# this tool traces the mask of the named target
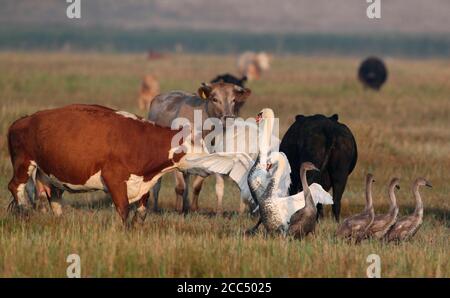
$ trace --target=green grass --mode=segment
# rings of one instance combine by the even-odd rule
[[[35,53],[31,54],[2,52],[0,56],[0,209],[0,276],[65,277],[67,254],[76,253],[81,257],[82,276],[105,277],[177,276],[186,277],[281,277],[365,277],[368,255],[374,253],[381,256],[382,277],[450,277],[449,247],[450,141],[450,60],[409,60],[387,59],[390,74],[388,83],[380,93],[364,91],[355,79],[359,59],[323,57],[275,57],[272,69],[259,81],[248,84],[253,93],[241,112],[243,117],[254,116],[262,107],[272,107],[280,119],[280,135],[284,133],[296,114],[336,113],[354,132],[358,145],[359,159],[343,197],[342,216],[346,216],[362,209],[364,201],[364,175],[370,171],[376,176],[374,195],[376,211],[381,212],[387,209],[387,181],[394,176],[399,176],[402,182],[398,197],[401,215],[408,214],[415,207],[409,187],[413,179],[419,176],[426,176],[434,186],[432,190],[423,190],[425,209],[424,224],[412,241],[398,245],[387,245],[374,241],[355,246],[335,239],[336,224],[331,220],[330,210],[326,209],[326,218],[318,226],[316,235],[301,242],[274,237],[266,237],[262,232],[251,238],[242,236],[243,231],[255,223],[256,219],[235,214],[239,204],[239,190],[227,180],[224,204],[227,215],[223,217],[210,216],[215,206],[214,179],[208,179],[200,198],[201,212],[184,217],[174,212],[175,200],[172,175],[165,176],[160,201],[165,211],[161,214],[150,213],[143,227],[126,231],[104,193],[94,193],[65,196],[65,215],[56,219],[50,214],[33,214],[27,221],[7,216],[5,209],[11,197],[6,187],[12,173],[5,139],[8,126],[17,118],[41,109],[75,103],[96,103],[144,115],[136,106],[141,77],[146,73],[157,74],[163,91],[181,89],[194,92],[202,81],[207,81],[219,73],[235,71],[235,62],[232,56],[171,56],[166,59],[148,62],[144,55]]]

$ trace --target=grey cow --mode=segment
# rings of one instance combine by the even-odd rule
[[[241,108],[251,93],[250,89],[226,83],[220,82],[219,83],[203,84],[198,90],[198,94],[187,93],[182,91],[174,91],[158,95],[152,101],[148,115],[148,119],[161,126],[170,127],[174,119],[181,117],[188,119],[192,124],[194,121],[194,111],[199,109],[202,113],[202,120],[204,121],[208,118],[217,118],[221,120],[225,128],[225,122],[227,118],[233,118],[237,117]],[[189,176],[180,172],[175,172],[176,210],[186,212],[190,209],[188,197],[188,182]],[[224,185],[223,176],[216,174],[216,180],[217,212],[222,213],[222,201],[224,189]],[[158,212],[158,197],[161,184],[160,178],[153,189],[154,205],[154,210]],[[197,199],[204,178],[199,176],[195,179],[194,188],[194,195]],[[191,209],[195,210],[199,207],[196,199]],[[204,136],[209,131],[203,131]]]

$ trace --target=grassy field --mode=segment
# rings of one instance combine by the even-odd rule
[[[359,59],[322,57],[276,57],[271,70],[259,81],[249,83],[253,93],[243,109],[242,117],[254,116],[262,107],[272,107],[279,118],[282,135],[297,114],[338,113],[341,121],[350,127],[357,140],[359,155],[358,162],[344,193],[342,211],[344,217],[362,209],[364,202],[364,176],[369,171],[375,174],[374,196],[376,211],[381,212],[387,209],[387,181],[394,176],[401,177],[402,182],[398,197],[401,215],[409,213],[415,208],[409,185],[418,176],[428,177],[434,188],[422,190],[425,206],[424,225],[412,241],[398,245],[387,245],[374,241],[355,246],[347,244],[334,238],[336,227],[327,208],[325,219],[318,226],[316,235],[301,242],[265,236],[262,232],[251,238],[242,236],[243,231],[257,220],[248,216],[238,216],[239,196],[237,187],[227,182],[224,204],[227,213],[224,217],[211,216],[215,204],[213,179],[209,179],[200,199],[201,212],[182,216],[173,211],[175,200],[171,174],[164,178],[160,202],[165,211],[161,214],[149,214],[143,228],[125,231],[103,192],[65,196],[65,215],[60,219],[48,214],[33,214],[27,222],[7,215],[5,210],[11,196],[6,187],[12,173],[5,139],[8,126],[16,118],[42,109],[74,103],[96,103],[144,115],[138,110],[136,101],[141,77],[146,73],[157,74],[163,91],[178,89],[196,91],[201,81],[207,81],[218,73],[235,71],[235,62],[232,56],[175,56],[152,62],[146,61],[144,55],[15,53],[2,52],[0,59],[0,277],[64,277],[66,273],[66,257],[74,252],[80,255],[82,276],[97,277],[349,277],[365,277],[367,265],[366,259],[369,254],[378,254],[381,258],[381,276],[386,277],[450,277],[449,243],[450,165],[450,60],[408,60],[386,59],[390,74],[387,86],[379,93],[365,92],[355,78]]]

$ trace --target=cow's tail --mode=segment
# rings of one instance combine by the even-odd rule
[[[8,152],[10,156],[12,162],[14,161],[17,153],[14,149],[16,147],[14,146],[18,141],[18,137],[12,132],[16,129],[14,128],[20,127],[21,123],[20,122],[24,119],[30,116],[26,115],[16,120],[9,126],[7,134]]]
[[[14,136],[12,135],[12,131],[14,127],[18,124],[18,122],[27,117],[28,116],[24,116],[16,120],[10,125],[8,129],[7,135],[8,151],[12,161],[14,156],[13,145],[13,140]]]
[[[326,152],[324,160],[320,168],[321,173],[326,167],[328,163],[331,153],[335,146],[335,136],[333,136],[331,140],[331,141],[327,139],[326,146]]]
[[[9,128],[7,134],[8,152],[10,156],[11,162],[13,165],[14,167],[15,154],[13,150],[13,146],[12,139],[13,137],[11,132],[13,125],[18,121],[15,121]],[[16,212],[17,210],[18,205],[18,201],[16,199],[12,198],[8,205],[6,209],[7,213],[12,214]]]
[[[15,212],[16,211],[18,206],[18,202],[13,198],[7,206],[6,212],[10,214]]]

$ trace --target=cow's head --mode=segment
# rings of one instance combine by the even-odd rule
[[[202,85],[198,90],[198,95],[203,99],[207,101],[207,112],[209,117],[214,117],[219,118],[223,122],[225,122],[227,118],[235,118],[238,116],[240,108],[241,108],[251,93],[250,89],[227,83],[220,82],[210,84],[202,83]]]

